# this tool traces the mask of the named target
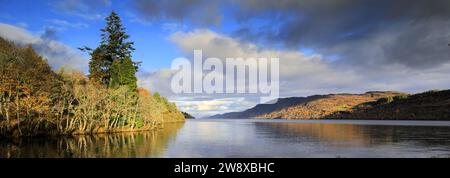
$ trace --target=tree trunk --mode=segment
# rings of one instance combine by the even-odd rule
[[[3,95],[0,95],[0,115],[4,116],[3,115],[3,101],[4,103]]]
[[[11,100],[11,90],[10,92],[9,90],[8,95],[5,100],[6,100],[5,104],[6,103],[5,111],[7,123],[7,127],[9,130],[10,124],[10,117],[9,113],[11,102],[10,104]]]
[[[19,98],[19,94],[17,93],[19,93],[17,90],[16,95],[16,117],[18,118],[16,118],[18,122],[17,126],[18,128],[19,134],[22,135],[22,133],[20,127],[20,121],[21,123],[20,118],[20,107]]]
[[[9,112],[9,108],[5,110],[5,112],[7,123],[7,127],[9,130],[10,123]]]

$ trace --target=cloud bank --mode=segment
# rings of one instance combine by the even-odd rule
[[[441,89],[450,88],[450,62],[445,62],[438,67],[422,69],[411,68],[400,63],[369,68],[363,65],[346,64],[339,61],[333,61],[325,60],[322,54],[305,54],[296,50],[267,49],[229,36],[217,33],[207,29],[200,29],[188,32],[176,32],[171,35],[170,40],[188,57],[192,56],[193,50],[202,48],[204,58],[213,57],[224,59],[228,57],[280,57],[280,91],[281,97],[300,96],[306,96],[316,94],[351,92],[359,93],[374,90],[393,90],[411,92],[419,92],[431,89]],[[259,103],[257,97],[244,96],[232,98],[228,95],[174,95],[170,89],[170,80],[174,72],[167,69],[141,77],[142,81],[152,81],[145,84],[154,91],[161,91],[175,101],[184,110],[199,115],[211,114],[221,112],[238,111],[252,106]]]
[[[377,0],[335,0],[331,1],[311,0],[248,0],[244,1],[236,0],[217,0],[213,1],[195,0],[150,1],[134,0],[136,12],[145,18],[152,20],[174,20],[198,25],[192,30],[187,32],[175,32],[170,38],[186,56],[191,56],[194,49],[202,49],[205,57],[241,57],[276,56],[280,58],[280,89],[281,96],[302,96],[325,93],[348,92],[363,92],[373,90],[394,90],[410,92],[418,92],[434,89],[443,89],[450,88],[450,47],[450,1],[442,0],[429,1],[415,0]],[[219,27],[223,24],[234,24],[223,33],[217,33],[206,28]],[[196,17],[198,13],[208,14],[206,19]],[[252,97],[245,97],[245,101],[256,104]],[[227,97],[217,95],[210,98],[219,100]],[[242,102],[237,100],[227,108]]]
[[[450,60],[450,52],[447,45],[450,41],[450,1],[442,0],[427,1],[419,0],[380,0],[376,1],[368,0],[335,0],[331,1],[311,0],[280,0],[276,1],[268,0],[248,0],[244,1],[236,0],[227,1],[223,0],[208,1],[200,0],[187,0],[160,1],[134,0],[136,9],[141,15],[153,19],[175,19],[189,21],[202,21],[201,24],[212,24],[207,20],[196,17],[192,12],[201,13],[209,19],[222,19],[215,22],[232,22],[237,23],[234,35],[237,39],[252,43],[260,43],[264,46],[271,46],[282,45],[287,48],[295,49],[304,48],[311,48],[320,53],[327,56],[338,56],[345,63],[352,63],[356,65],[383,65],[396,64],[405,65],[412,68],[428,68],[440,65]],[[226,14],[228,19],[223,19]],[[253,21],[260,21],[258,24]]]
[[[35,35],[22,28],[8,24],[0,23],[0,37],[1,37],[14,42],[19,45],[32,45],[35,50],[41,55],[48,60],[49,65],[56,70],[62,67],[70,67],[68,68],[84,71],[87,69],[88,60],[75,51],[74,49],[59,42],[55,40],[55,32],[49,29],[46,30],[43,34],[39,35]]]

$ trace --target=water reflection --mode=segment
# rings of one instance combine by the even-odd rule
[[[260,132],[274,133],[279,137],[285,137],[298,138],[300,137],[309,138],[318,142],[327,142],[346,143],[344,144],[339,144],[347,147],[352,146],[388,145],[397,144],[408,142],[423,146],[440,146],[450,148],[450,127],[428,126],[399,126],[377,125],[365,125],[345,124],[323,123],[266,123],[256,123]]]
[[[266,122],[251,120],[191,120],[181,124],[168,124],[165,129],[153,132],[127,133],[109,135],[81,136],[69,138],[45,138],[24,139],[0,142],[0,157],[101,157],[221,157],[371,157],[450,157],[450,122],[442,123],[447,126],[426,126],[436,122],[430,123],[379,121],[367,121],[363,124],[327,121],[313,122],[287,121],[282,120]]]
[[[385,123],[368,121],[364,124],[323,122],[302,122],[278,120],[280,121],[263,122],[251,120],[198,120],[189,122],[180,132],[177,140],[169,143],[168,150],[164,153],[163,157],[450,157],[450,126],[425,126],[430,123],[410,123],[413,125],[408,127],[408,122],[399,123],[391,121]]]
[[[184,125],[179,123],[175,123],[173,124],[166,124],[164,129],[156,131],[130,133],[104,134],[92,136],[83,136],[48,138],[24,138],[0,142],[0,157],[5,157],[50,158],[63,158],[67,157],[72,158],[99,158],[103,157],[114,158],[141,157],[156,157],[162,154],[166,148],[168,142],[176,136],[177,132]]]

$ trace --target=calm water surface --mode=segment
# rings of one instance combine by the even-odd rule
[[[184,123],[176,124],[167,124],[165,129],[149,132],[75,137],[69,138],[40,138],[13,140],[1,140],[0,145],[0,157],[178,157],[278,157],[450,157],[450,122],[430,121],[297,121],[275,120],[266,121],[245,119],[235,120],[199,120],[189,120]]]

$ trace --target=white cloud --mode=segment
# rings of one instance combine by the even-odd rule
[[[274,57],[280,59],[280,94],[290,96],[303,94],[301,90],[307,91],[322,88],[325,86],[337,88],[354,84],[361,79],[353,70],[340,70],[332,66],[332,63],[322,60],[322,56],[318,54],[306,55],[300,51],[286,50],[262,49],[254,44],[241,42],[230,37],[213,32],[209,30],[202,29],[189,32],[177,32],[172,35],[171,40],[187,54],[191,54],[194,49],[202,49],[204,57],[216,57],[223,59],[230,57],[235,58],[239,57],[246,58],[257,58],[261,57],[268,58]],[[290,92],[295,89],[295,92]]]
[[[152,92],[158,92],[164,96],[172,96],[173,94],[170,87],[171,76],[175,73],[169,69],[161,69],[157,71],[149,73],[147,72],[142,72],[138,73],[138,85],[145,88],[150,90]]]
[[[242,110],[253,106],[254,104],[253,102],[247,101],[247,99],[243,97],[220,98],[214,99],[216,98],[205,99],[207,100],[201,100],[201,98],[187,98],[181,97],[171,101],[176,103],[179,108],[183,111],[187,112],[197,117],[204,117],[222,113],[226,112],[230,112],[238,110]]]
[[[35,35],[22,28],[8,24],[0,23],[0,37],[10,40],[20,45],[26,45],[31,44],[36,51],[48,60],[49,65],[54,69],[58,69],[62,67],[68,67],[74,69],[85,71],[88,63],[87,59],[82,56],[78,53],[72,48],[57,41],[45,38],[40,37],[39,35]]]
[[[211,57],[216,57],[222,59],[229,57],[235,58],[238,57],[247,58],[251,57],[255,58],[262,57],[270,58],[273,57],[280,58],[280,66],[281,94],[285,93],[292,96],[302,94],[301,87],[305,90],[313,90],[320,86],[326,85],[342,85],[354,82],[359,78],[347,76],[354,76],[351,71],[338,71],[331,68],[327,62],[323,62],[320,55],[306,55],[298,51],[280,50],[269,50],[261,49],[256,45],[248,43],[242,43],[232,38],[207,30],[203,29],[190,32],[178,32],[171,35],[170,39],[188,56],[192,55],[194,49],[202,49],[204,58]],[[176,95],[171,92],[170,81],[174,72],[166,69],[152,73],[140,76],[140,85],[149,88],[153,91],[157,91],[175,101],[180,108],[197,116],[204,116],[217,114],[226,112],[239,111],[254,106],[260,100],[253,95],[236,95],[218,94],[212,95],[194,94],[188,94]],[[294,82],[296,86],[289,86]],[[343,78],[338,80],[339,77]]]
[[[192,55],[194,49],[203,49],[203,58],[212,57],[217,57],[223,59],[230,57],[276,57],[280,58],[280,93],[281,97],[297,96],[305,96],[317,94],[340,93],[345,92],[360,93],[373,90],[393,90],[409,92],[419,92],[434,89],[441,89],[450,88],[450,63],[433,68],[427,69],[413,69],[401,64],[380,66],[375,68],[369,68],[353,64],[346,64],[339,61],[331,61],[323,60],[323,56],[319,54],[307,55],[299,51],[291,50],[286,50],[264,49],[254,44],[242,42],[233,38],[204,29],[187,32],[176,32],[170,38],[188,57]],[[240,96],[233,99],[228,95],[198,95],[194,96],[178,95],[174,95],[170,90],[170,75],[162,75],[165,77],[160,77],[160,72],[155,72],[150,80],[159,81],[152,84],[153,90],[158,91],[163,91],[182,108],[189,112],[199,115],[208,115],[233,111],[240,111],[257,104],[258,100],[251,96]]]

